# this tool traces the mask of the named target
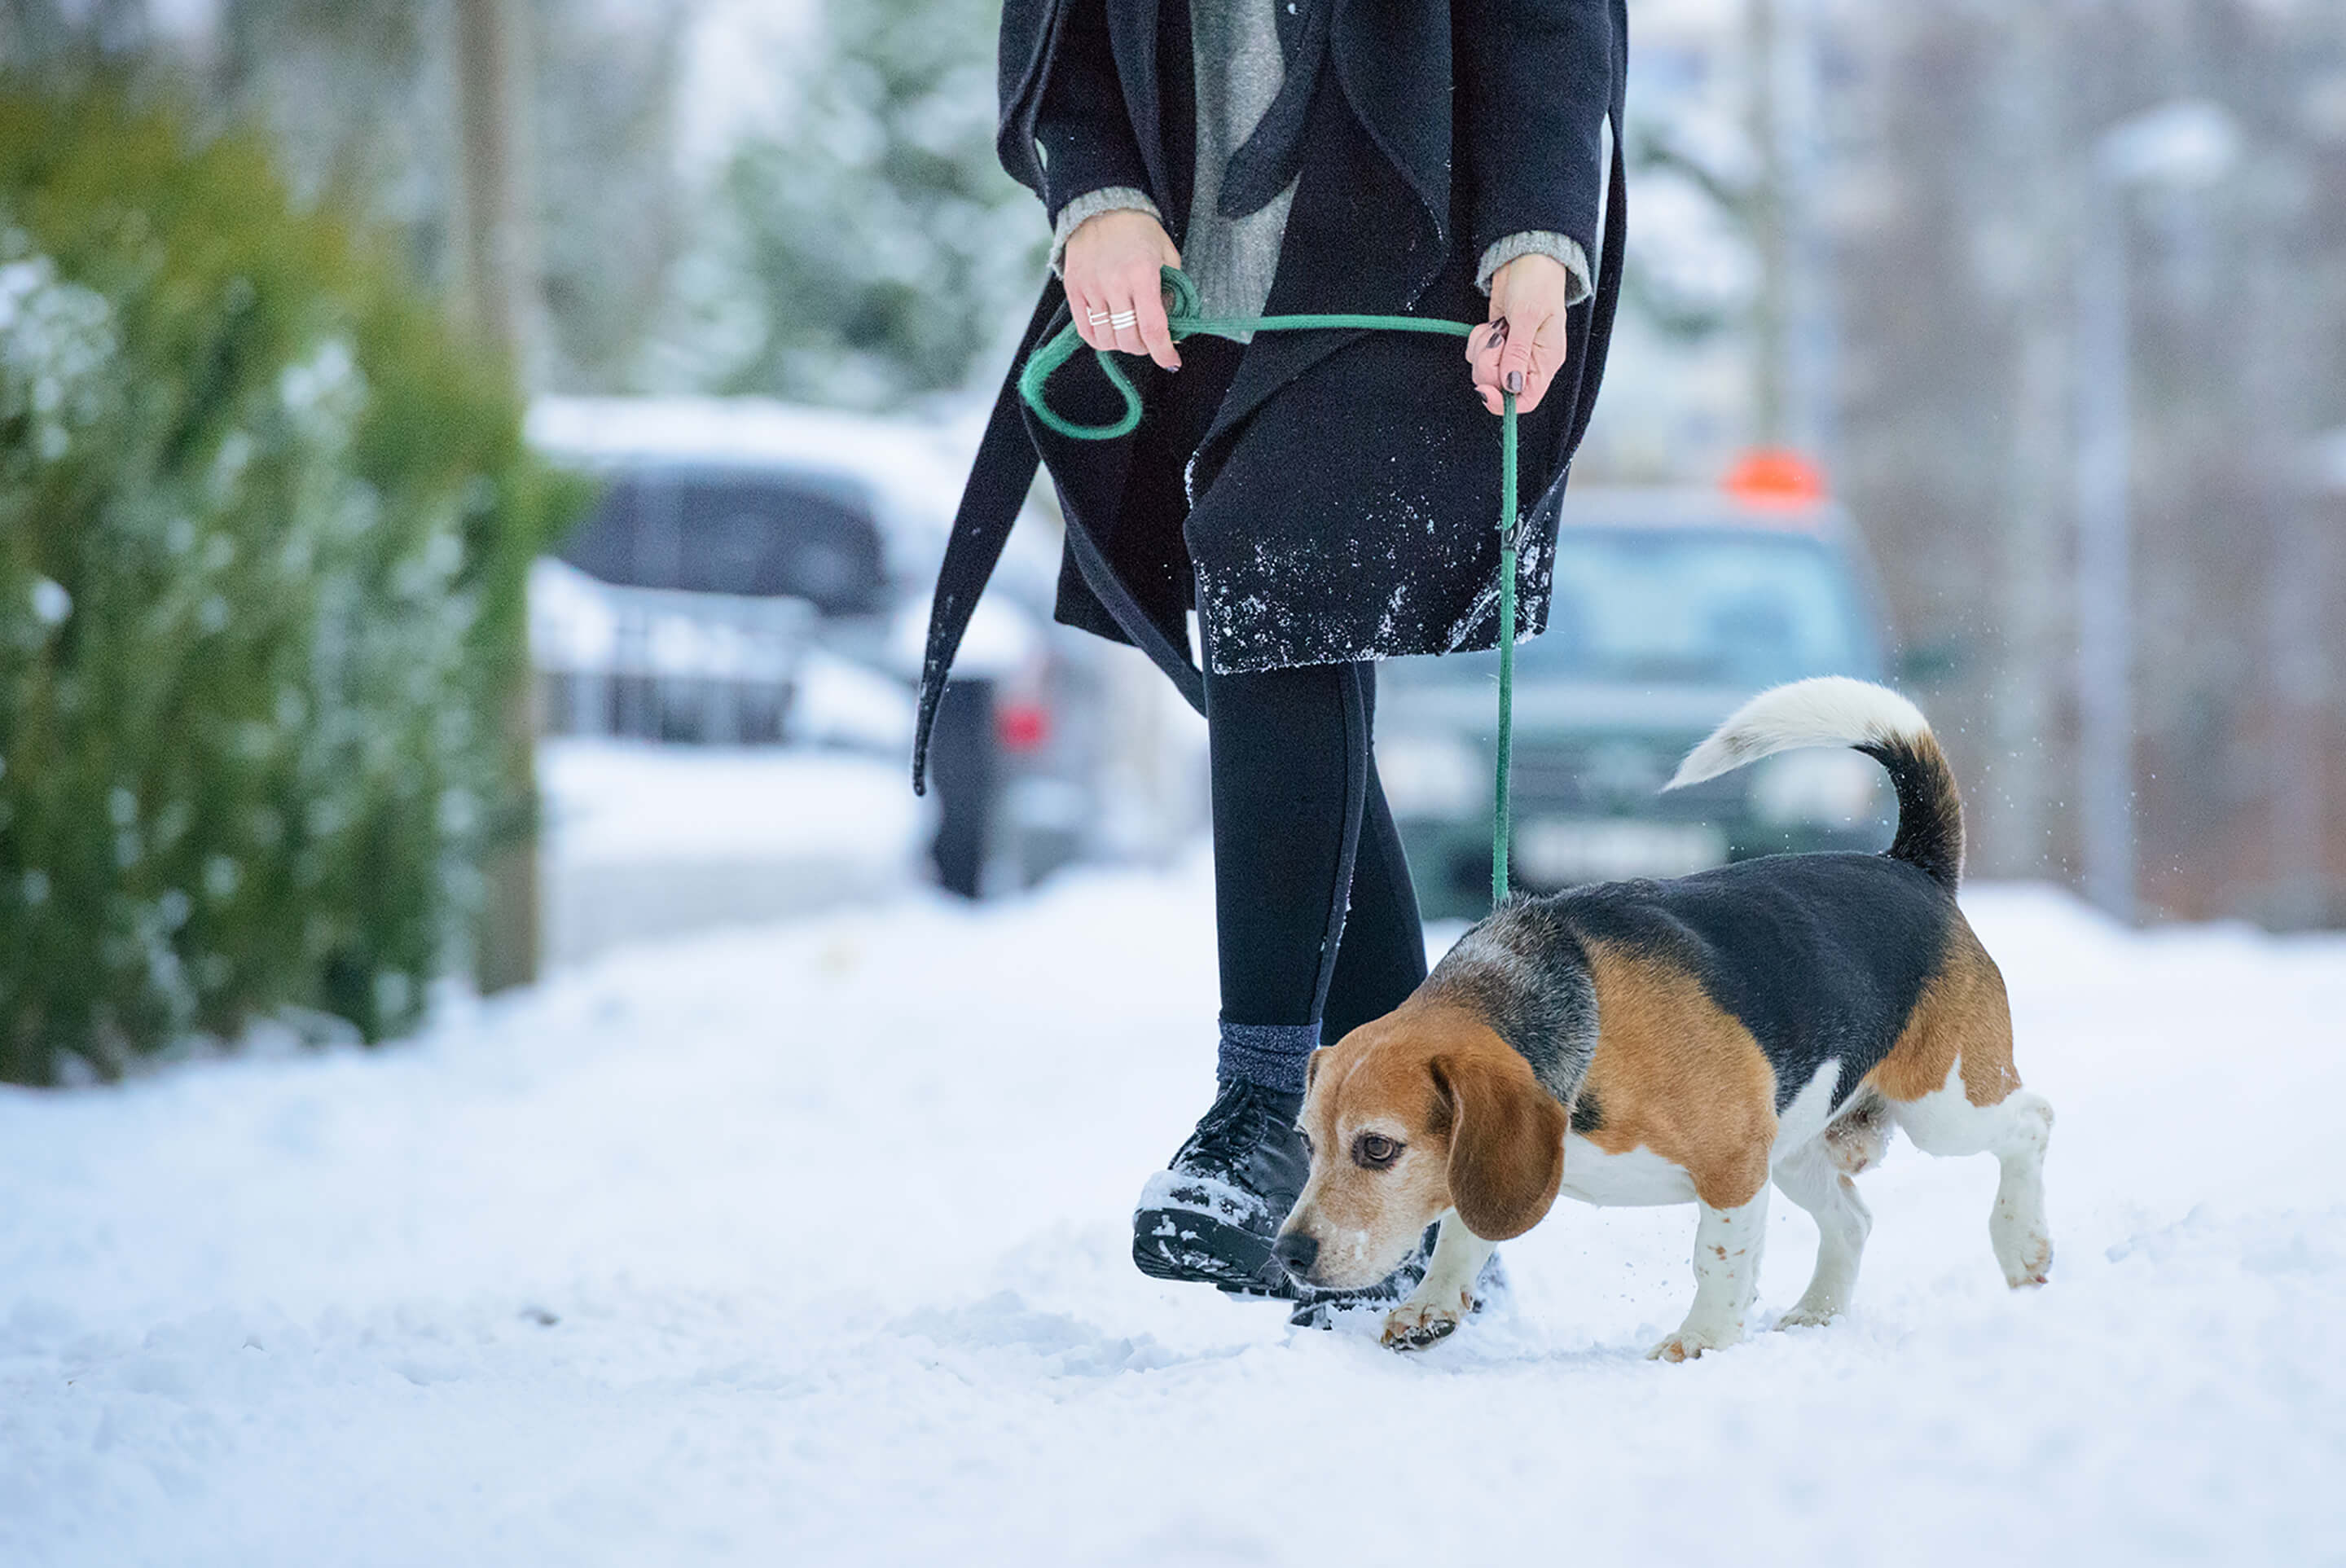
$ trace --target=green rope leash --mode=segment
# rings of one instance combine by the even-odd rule
[[[1499,591],[1500,676],[1492,868],[1493,906],[1504,902],[1508,894],[1509,789],[1516,605],[1518,466],[1516,397],[1503,392],[1501,552]],[[1172,297],[1167,308],[1170,334],[1176,341],[1197,334],[1234,338],[1249,332],[1317,330],[1363,330],[1408,331],[1464,338],[1476,324],[1395,315],[1320,313],[1214,318],[1202,315],[1197,289],[1181,270],[1163,268],[1163,282]],[[1112,353],[1094,351],[1102,372],[1126,405],[1119,419],[1103,425],[1083,425],[1066,419],[1049,407],[1045,392],[1047,380],[1086,345],[1072,323],[1035,351],[1018,377],[1019,394],[1046,427],[1065,438],[1109,441],[1134,432],[1143,416],[1139,394]]]
[[[1495,791],[1492,871],[1493,903],[1494,910],[1505,901],[1509,890],[1510,809],[1510,779],[1512,743],[1512,697],[1516,626],[1517,417],[1515,394],[1503,392],[1501,549],[1499,613],[1500,684],[1495,759]]]

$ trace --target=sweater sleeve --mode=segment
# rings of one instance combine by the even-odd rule
[[[1060,16],[1035,116],[1035,134],[1043,154],[1045,203],[1056,229],[1071,201],[1113,188],[1146,192],[1147,171],[1127,113],[1107,30],[1107,0],[1068,0]]]
[[[1137,188],[1111,186],[1072,198],[1060,209],[1055,226],[1049,265],[1054,273],[1060,273],[1066,248],[1075,230],[1089,219],[1107,212],[1121,210],[1140,211],[1163,222],[1161,211],[1148,195]]]
[[[1565,267],[1571,279],[1571,290],[1566,305],[1577,305],[1593,294],[1592,274],[1586,253],[1579,243],[1568,236],[1556,232],[1527,231],[1504,237],[1485,248],[1478,263],[1475,282],[1479,290],[1488,295],[1494,273],[1506,263],[1529,254],[1546,255]]]
[[[1472,184],[1469,244],[1486,284],[1494,249],[1556,254],[1573,270],[1580,290],[1590,285],[1587,258],[1596,252],[1605,169],[1603,130],[1614,92],[1616,42],[1609,0],[1454,0],[1468,145],[1460,150]]]

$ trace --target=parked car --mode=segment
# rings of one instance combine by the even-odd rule
[[[537,574],[544,709],[560,728],[682,743],[846,745],[908,756],[921,625],[967,461],[954,435],[933,427],[746,399],[553,399],[532,407],[529,433],[541,451],[606,481],[599,502]],[[1086,828],[1097,819],[1100,724],[1087,709],[1099,687],[1075,637],[1050,624],[1047,606],[1058,564],[1052,524],[1022,521],[960,666],[932,759],[942,818],[935,850],[941,881],[967,895],[1030,883],[1087,850]]]
[[[1567,495],[1559,533],[1554,601],[1545,632],[1516,651],[1510,870],[1517,886],[1538,891],[1624,878],[1679,875],[1730,860],[1775,852],[1877,847],[1887,841],[1892,804],[1878,767],[1854,751],[1797,750],[1687,790],[1661,793],[1681,756],[1750,695],[1770,685],[1823,674],[1882,679],[1885,660],[1880,606],[1862,544],[1842,508],[1824,499],[1746,496],[1721,491],[1576,488]],[[1429,919],[1478,916],[1488,904],[1497,661],[1496,652],[1391,661],[1385,666],[1377,714],[1379,769]]]
[[[811,602],[793,596],[710,593],[609,583],[556,557],[534,561],[529,578],[529,621],[540,733],[562,736],[611,736],[682,744],[763,745],[781,742],[808,674],[820,615]]]

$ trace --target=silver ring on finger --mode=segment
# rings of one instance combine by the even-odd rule
[[[1127,310],[1115,313],[1109,317],[1108,324],[1113,328],[1119,331],[1129,329],[1135,326],[1137,319],[1137,311]]]
[[[1091,311],[1087,317],[1088,323],[1096,327],[1112,323],[1111,312],[1104,311]]]

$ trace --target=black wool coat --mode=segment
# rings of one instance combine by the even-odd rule
[[[1493,647],[1496,640],[1500,424],[1469,392],[1457,340],[1411,333],[1331,331],[1258,334],[1191,464],[1188,496],[1126,494],[1132,441],[1084,442],[1055,434],[1035,421],[1005,382],[959,510],[933,604],[913,767],[921,787],[927,735],[959,641],[1040,460],[1049,467],[1068,527],[1057,618],[1141,647],[1202,708],[1203,678],[1189,652],[1187,615],[1198,611],[1217,669],[1254,669]],[[1566,364],[1537,412],[1522,419],[1519,603],[1525,636],[1545,628],[1558,501],[1600,382],[1617,293],[1625,219],[1618,132],[1627,55],[1624,0],[1302,0],[1334,7],[1308,112],[1301,166],[1267,312],[1371,312],[1479,321],[1488,311],[1472,275],[1490,242],[1526,229],[1564,232],[1598,258],[1596,294],[1568,313]],[[1108,184],[1147,190],[1181,244],[1195,162],[1190,48],[1184,0],[1006,0],[1002,34],[1000,156],[1009,173],[1043,195],[1049,209]],[[1085,424],[1113,421],[1122,404],[1086,351],[1052,379],[1053,407]],[[1069,321],[1063,288],[1047,281],[1023,339],[1018,361]],[[1146,406],[1165,372],[1127,358]],[[1294,50],[1300,8],[1280,6],[1282,41]]]

